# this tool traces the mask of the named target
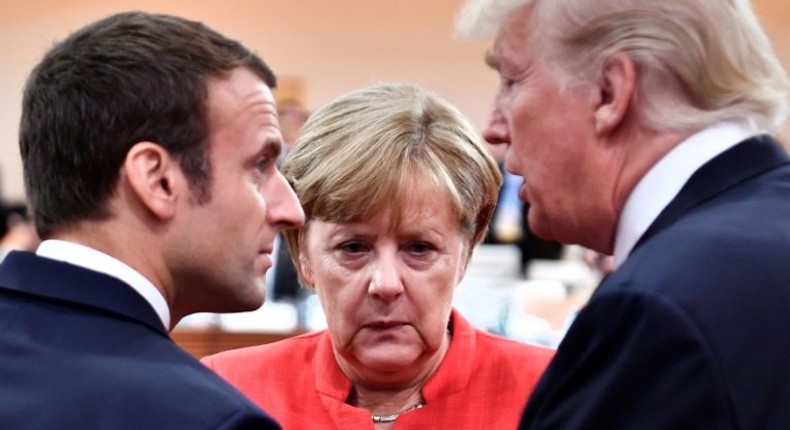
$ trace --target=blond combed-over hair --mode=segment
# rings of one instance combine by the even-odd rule
[[[415,185],[428,194],[438,195],[436,202],[448,201],[469,241],[469,251],[483,239],[496,204],[502,178],[496,163],[479,133],[465,116],[448,102],[425,90],[410,84],[379,84],[351,92],[336,99],[312,114],[306,123],[293,149],[282,166],[283,173],[292,185],[305,211],[306,223],[301,228],[284,232],[298,272],[302,278],[300,257],[306,234],[313,220],[340,223],[364,221],[379,214],[388,214],[395,224],[409,221],[403,219],[403,206]]]
[[[562,85],[594,82],[601,77],[608,60],[617,54],[626,54],[635,62],[639,76],[634,108],[645,125],[657,131],[700,129],[716,122],[728,120],[744,121],[757,130],[776,132],[786,120],[790,98],[790,81],[747,0],[471,0],[457,18],[456,26],[459,34],[466,38],[480,37],[496,30],[517,7],[534,7],[529,20],[524,23],[530,42],[540,47],[541,61],[559,73]]]

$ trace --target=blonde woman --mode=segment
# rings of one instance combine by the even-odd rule
[[[447,102],[417,87],[405,85],[379,85],[343,95],[311,116],[283,169],[305,208],[306,225],[286,236],[302,281],[318,294],[326,315],[329,329],[271,344],[222,353],[204,361],[272,415],[287,429],[343,429],[514,428],[526,399],[553,353],[549,350],[508,340],[474,329],[452,306],[453,293],[463,278],[473,248],[484,237],[496,200],[501,178],[498,167],[469,121]]]

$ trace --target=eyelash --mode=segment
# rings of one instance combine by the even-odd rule
[[[435,249],[436,248],[432,245],[426,242],[414,242],[410,244],[408,248],[412,250],[415,250],[415,248],[419,248],[418,253],[422,254],[426,253]]]
[[[349,242],[344,242],[339,245],[338,249],[347,253],[356,254],[366,250],[365,246],[362,242],[356,241],[347,241]]]
[[[357,254],[369,250],[369,247],[360,241],[347,241],[338,245],[338,249],[349,254]],[[403,248],[410,252],[418,254],[424,254],[434,250],[437,248],[428,242],[414,241],[416,242],[411,242]]]

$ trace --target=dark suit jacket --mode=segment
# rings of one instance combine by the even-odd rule
[[[138,293],[116,278],[28,253],[13,252],[0,264],[0,427],[7,429],[279,429],[278,425],[234,389],[172,342],[153,309]]]
[[[646,232],[622,266],[603,281],[585,309],[581,311],[558,350],[557,355],[534,392],[522,418],[520,429],[717,429],[790,429],[790,164],[787,156],[774,140],[764,136],[742,142],[701,167]]]

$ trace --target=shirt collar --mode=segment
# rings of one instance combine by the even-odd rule
[[[695,171],[712,159],[755,133],[746,125],[736,122],[721,122],[704,129],[690,136],[671,150],[661,159],[643,176],[627,199],[619,220],[615,238],[614,257],[614,268],[620,267],[640,238],[663,210],[679,192]]]
[[[127,284],[141,295],[152,307],[159,317],[166,331],[169,331],[170,323],[170,311],[164,296],[151,282],[138,272],[120,260],[94,249],[80,244],[59,240],[45,240],[38,247],[36,254],[40,256],[65,262],[91,270],[109,275],[119,279]]]

